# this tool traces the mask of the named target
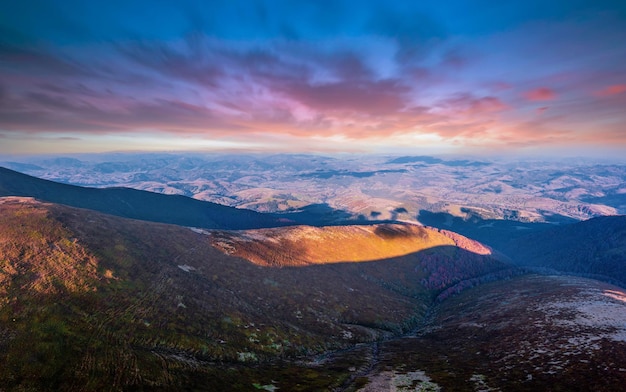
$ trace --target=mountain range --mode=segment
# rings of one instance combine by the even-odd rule
[[[99,189],[63,184],[33,177],[15,171],[0,167],[0,196],[25,196],[76,207],[95,210],[122,217],[204,228],[240,229],[277,226],[284,225],[285,221],[273,216],[244,209],[237,209],[209,202],[202,201],[179,195],[167,195],[122,187]]]
[[[622,285],[626,243],[624,217],[598,217],[584,222],[547,227],[487,245],[446,229],[396,221],[356,225],[302,226],[276,216],[186,198],[125,189],[89,189],[36,179],[4,169],[0,175],[0,231],[0,364],[0,390],[267,390],[302,391],[453,390],[457,391],[516,390],[574,390],[615,391],[626,383],[626,294],[623,288],[588,277],[600,275]]]
[[[76,155],[63,157],[23,156],[0,162],[2,166],[48,180],[89,187],[124,187],[166,194],[176,194],[235,207],[270,213],[293,212],[312,205],[324,206],[343,213],[328,217],[323,211],[315,211],[315,221],[334,224],[350,220],[393,220],[420,221],[419,212],[446,213],[463,219],[478,218],[485,220],[511,220],[528,223],[565,223],[600,216],[626,213],[626,166],[618,162],[584,159],[478,159],[465,156],[407,156],[343,154],[325,155],[311,154],[142,153]]]

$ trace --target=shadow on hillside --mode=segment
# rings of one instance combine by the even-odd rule
[[[374,294],[378,291],[390,292],[411,298],[435,298],[440,301],[463,290],[483,283],[507,278],[524,273],[525,271],[491,254],[481,254],[452,245],[436,245],[411,253],[392,255],[393,250],[389,249],[390,257],[374,259],[359,259],[359,254],[354,254],[355,259],[334,261],[323,256],[316,260],[307,256],[309,249],[300,242],[277,241],[273,238],[266,241],[260,238],[256,242],[246,239],[241,242],[217,238],[218,244],[224,241],[227,245],[225,252],[260,268],[258,276],[262,279],[270,279],[270,285],[277,287],[289,287],[293,285],[340,297],[352,294],[362,296],[361,300],[377,302],[375,297],[388,294]],[[390,241],[400,238],[411,237],[412,233],[407,232],[401,228],[381,226],[374,231],[378,236]]]
[[[588,203],[598,204],[602,204],[616,208],[618,214],[626,214],[626,193],[611,193],[600,197],[587,196],[581,198],[581,201]]]
[[[352,218],[352,215],[342,210],[335,209],[326,203],[308,205],[295,211],[290,211],[282,213],[276,213],[273,215],[290,220],[298,224],[302,224],[314,226],[319,226],[330,225],[339,222],[346,221]]]
[[[325,203],[308,205],[296,211],[292,211],[281,213],[270,214],[278,217],[292,221],[292,224],[301,224],[319,227],[324,226],[362,225],[378,224],[383,223],[392,223],[396,222],[394,219],[386,220],[371,219],[361,214],[356,216],[344,210],[336,209]],[[381,214],[380,213],[370,215],[373,218]]]
[[[536,233],[530,233],[524,236],[513,239],[502,249],[510,255],[516,263],[534,268],[556,270],[568,273],[600,280],[626,287],[626,216],[605,216],[591,219],[573,224],[554,227],[548,230]]]
[[[417,217],[420,223],[429,226],[442,229],[450,230],[490,246],[495,249],[501,250],[508,243],[513,239],[518,238],[533,233],[537,233],[554,227],[554,224],[548,223],[539,223],[523,222],[511,220],[495,219],[482,219],[476,216],[472,216],[467,219],[443,212],[432,212],[425,210],[420,210]]]
[[[459,233],[488,245],[507,257],[517,265],[541,274],[556,274],[582,276],[620,286],[626,288],[626,233],[626,217],[618,216],[597,217],[586,221],[558,225],[546,223],[531,223],[503,220],[483,220],[476,217],[467,220],[444,213],[433,213],[420,210],[419,221],[429,226],[450,230]]]

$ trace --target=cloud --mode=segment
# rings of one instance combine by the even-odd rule
[[[594,95],[598,97],[607,97],[620,94],[626,92],[626,84],[614,84],[616,85],[611,85],[604,88],[600,90],[594,91]]]
[[[64,137],[59,137],[55,138],[55,140],[62,141],[78,141],[82,140],[82,138],[67,136],[62,136]]]
[[[394,3],[385,3],[384,5],[380,4],[374,11],[365,26],[365,30],[373,34],[390,37],[398,43],[399,47],[396,58],[403,63],[420,61],[428,57],[433,51],[433,43],[443,41],[449,36],[442,23],[426,13],[408,7],[394,6]],[[457,59],[450,58],[450,62]]]
[[[364,113],[375,115],[381,115],[395,113],[402,110],[406,105],[406,101],[402,98],[410,91],[397,80],[383,80],[381,81],[367,81],[354,83],[350,82],[342,82],[316,85],[305,83],[293,83],[281,88],[288,96],[314,110],[328,112],[341,112]]]
[[[509,109],[509,106],[496,97],[492,96],[477,97],[469,93],[464,93],[462,94],[458,94],[441,102],[441,106],[445,107],[449,112],[459,113],[471,116],[503,111]]]
[[[31,77],[5,90],[4,99],[9,103],[0,109],[0,127],[27,132],[59,132],[105,134],[131,134],[151,130],[166,132],[179,136],[220,137],[243,140],[258,135],[271,135],[303,138],[340,136],[346,140],[375,140],[396,135],[416,133],[435,134],[445,139],[461,140],[465,143],[514,143],[512,133],[508,139],[497,132],[504,128],[501,116],[514,110],[498,96],[455,91],[438,100],[429,99],[428,91],[448,82],[444,65],[459,52],[443,51],[442,61],[432,67],[416,68],[409,79],[400,76],[382,77],[369,60],[370,53],[351,46],[357,40],[333,41],[328,45],[313,45],[280,40],[263,43],[227,42],[209,37],[193,35],[171,43],[142,41],[104,47],[107,64],[69,56],[57,59],[52,55],[49,63],[74,64],[84,71],[73,76],[62,67],[33,73]],[[450,67],[458,71],[463,63],[454,59]],[[47,72],[57,72],[58,78],[50,78]],[[42,48],[43,53],[55,53]]]
[[[100,133],[133,132],[143,129],[159,129],[170,132],[199,133],[208,128],[217,133],[240,128],[233,124],[224,122],[209,109],[181,101],[160,99],[144,102],[129,99],[123,102],[115,101],[111,103],[106,102],[106,96],[101,96],[95,100],[79,95],[60,95],[41,92],[28,94],[24,99],[12,99],[10,104],[0,108],[0,125],[3,129],[30,132],[75,132]],[[119,99],[119,97],[110,97],[109,99]]]
[[[553,100],[557,98],[557,94],[551,89],[546,87],[541,87],[536,89],[530,90],[524,93],[525,98],[530,101],[549,101]]]
[[[119,15],[131,15],[140,5],[102,6],[103,22],[96,22],[100,10],[88,5],[81,6],[89,11],[84,20],[65,5],[62,13],[81,22],[72,26],[56,16],[30,32],[15,21],[6,27],[46,39],[23,39],[14,34],[0,40],[0,129],[32,135],[60,133],[76,137],[95,135],[134,135],[151,131],[174,137],[221,138],[232,140],[306,140],[312,138],[375,143],[386,138],[425,135],[460,144],[532,145],[585,136],[592,129],[608,129],[608,124],[624,125],[625,73],[619,66],[626,56],[622,45],[624,34],[609,23],[583,23],[573,20],[519,23],[505,33],[489,31],[489,26],[471,26],[475,19],[442,18],[443,9],[380,1],[357,7],[356,3],[327,1],[310,4],[280,0],[273,2],[216,2],[207,7],[185,3],[182,8],[156,4],[150,19],[138,22]],[[86,36],[71,42],[72,32],[85,28]],[[507,6],[519,22],[515,7]],[[607,26],[606,30],[588,28]]]
[[[191,83],[197,83],[201,86],[215,87],[219,78],[223,76],[222,69],[225,65],[218,47],[215,54],[208,50],[203,50],[202,44],[192,37],[188,37],[179,47],[157,43],[143,42],[130,42],[116,47],[124,57],[139,66],[141,71],[154,71],[159,76],[174,80],[182,80]]]
[[[587,144],[601,146],[603,145],[612,148],[621,148],[623,151],[623,146],[626,145],[626,134],[624,131],[623,124],[613,124],[606,127],[601,130],[597,130],[592,132],[588,132],[580,136],[581,141]]]

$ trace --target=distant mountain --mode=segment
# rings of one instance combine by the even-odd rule
[[[37,171],[44,170],[44,168],[38,165],[28,163],[12,162],[1,162],[3,163],[1,164],[10,169],[23,172],[30,171]]]
[[[437,295],[516,273],[507,265],[491,257],[487,248],[452,234],[415,226],[390,225],[332,228],[291,228],[233,232],[192,230],[177,226],[126,219],[82,209],[34,201],[29,198],[8,197],[0,199],[0,364],[0,390],[79,390],[155,388],[160,389],[253,390],[255,382],[265,386],[278,379],[282,390],[326,390],[338,387],[349,378],[355,360],[327,368],[293,361],[332,350],[345,349],[404,333],[420,324]],[[276,262],[272,258],[281,247],[274,244],[283,244],[285,254],[318,259],[314,264]],[[365,260],[367,242],[374,241],[378,251]],[[346,246],[333,261],[327,258],[341,244]],[[254,263],[237,256],[240,248],[247,256],[256,255]]]
[[[509,256],[520,265],[553,269],[558,271],[592,276],[617,283],[626,288],[626,216],[607,216],[594,218],[581,222],[559,226],[539,232],[518,237],[502,244],[501,249]]]
[[[552,216],[552,223],[540,222],[522,222],[513,219],[516,211],[502,211],[502,215],[510,219],[484,219],[479,216],[469,209],[465,208],[461,210],[466,216],[456,216],[446,212],[441,212],[435,213],[424,210],[419,210],[418,220],[425,225],[447,229],[479,241],[496,249],[500,249],[506,244],[515,238],[526,236],[531,233],[541,233],[542,231],[554,228],[554,224],[564,224],[577,222],[575,220],[560,216]]]
[[[437,164],[441,164],[446,166],[461,167],[467,167],[465,166],[474,167],[487,166],[491,164],[485,162],[465,160],[445,160],[428,156],[403,156],[392,159],[387,162],[389,164],[398,164],[417,163],[430,164],[428,165]]]
[[[229,206],[270,213],[298,210],[310,205],[326,205],[349,214],[352,219],[373,220],[394,220],[394,209],[401,207],[407,210],[402,220],[414,221],[420,210],[460,216],[459,209],[472,208],[482,219],[505,219],[523,222],[553,222],[554,218],[581,220],[624,212],[626,165],[618,163],[600,165],[584,160],[533,161],[527,160],[508,161],[504,159],[485,161],[478,157],[458,158],[421,156],[395,156],[346,154],[327,157],[316,155],[221,154],[215,153],[123,153],[117,154],[88,154],[70,157],[12,157],[13,162],[0,162],[2,166],[41,178],[68,184],[100,188],[117,186],[167,194],[176,194]]]
[[[123,217],[158,222],[205,228],[241,229],[282,226],[286,222],[274,216],[243,209],[234,208],[177,195],[166,195],[126,188],[90,188],[58,183],[37,178],[4,168],[0,167],[0,196],[20,196],[33,197],[37,199],[81,208],[85,208]]]
[[[396,170],[388,170],[366,171],[357,171],[359,172],[352,171],[338,170],[326,171],[320,170],[308,173],[301,174],[300,176],[304,178],[313,178],[328,179],[334,177],[348,177],[363,178],[370,177],[374,176],[378,174],[399,173],[405,173],[408,171],[405,169],[398,169]]]
[[[615,192],[609,192],[605,196],[597,197],[587,197],[580,199],[585,202],[598,204],[602,204],[615,207],[619,214],[626,214],[626,193],[613,191]]]

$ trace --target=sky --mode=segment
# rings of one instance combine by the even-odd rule
[[[126,0],[90,1],[74,0],[54,1],[0,1],[0,154],[82,153],[112,151],[240,150],[294,152],[448,152],[601,155],[626,153],[626,3],[622,1],[537,0],[511,1],[339,1],[256,1]]]

